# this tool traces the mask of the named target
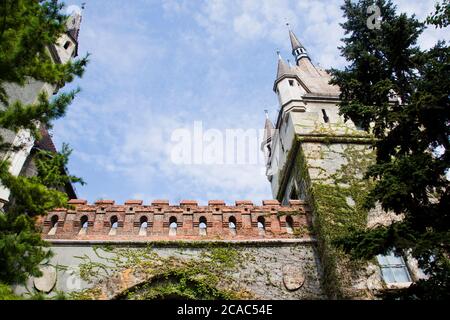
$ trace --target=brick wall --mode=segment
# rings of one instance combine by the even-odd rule
[[[272,239],[295,238],[295,230],[299,228],[304,231],[309,224],[309,210],[307,205],[302,201],[295,200],[290,202],[289,206],[280,206],[279,202],[275,200],[263,201],[262,205],[256,205],[249,201],[236,201],[235,206],[227,206],[224,201],[209,201],[208,206],[199,206],[197,202],[192,200],[184,200],[178,205],[172,205],[166,200],[157,200],[148,205],[144,205],[143,201],[137,200],[126,201],[123,205],[117,205],[111,200],[98,201],[94,204],[87,204],[87,201],[78,199],[69,201],[73,209],[58,209],[51,212],[43,219],[42,230],[44,238],[49,239],[80,240],[129,240],[133,241],[146,240],[172,240],[185,239],[202,240],[211,239],[238,240],[267,238]],[[236,230],[230,229],[230,220],[234,223]],[[200,236],[201,228],[206,226],[206,231]],[[301,234],[305,238],[309,238],[309,234]],[[264,229],[260,228],[262,222]]]

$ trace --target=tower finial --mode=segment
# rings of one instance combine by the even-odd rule
[[[282,60],[281,53],[280,55],[280,51],[278,48],[276,52],[279,60]]]
[[[269,114],[267,109],[264,110],[266,118],[267,119],[269,119]]]
[[[303,58],[309,58],[308,54],[305,48],[300,42],[292,30],[289,30],[289,34],[292,47],[292,53],[293,55],[296,59],[297,64]]]

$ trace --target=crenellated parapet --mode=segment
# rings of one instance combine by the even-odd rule
[[[75,199],[69,202],[71,209],[57,209],[51,212],[43,219],[42,230],[44,239],[75,240],[90,240],[109,241],[122,240],[139,241],[146,240],[150,241],[169,240],[237,240],[303,238],[309,239],[309,210],[305,201],[291,200],[288,206],[281,206],[277,200],[264,200],[261,205],[256,205],[251,201],[237,201],[231,206],[220,200],[209,201],[207,206],[198,205],[198,201],[190,200],[184,200],[176,205],[172,205],[166,200],[156,200],[146,206],[142,200],[130,200],[120,205],[111,200],[101,200],[89,205],[86,200]]]

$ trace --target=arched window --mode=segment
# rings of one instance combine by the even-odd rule
[[[58,224],[58,219],[59,219],[57,215],[53,215],[55,216],[52,216],[51,221],[51,227],[48,233],[48,235],[55,235],[57,230]]]
[[[201,236],[205,236],[207,233],[207,220],[206,218],[202,216],[199,220],[199,233]]]
[[[64,45],[64,49],[66,49],[66,50],[71,46],[71,42],[70,41],[66,41],[66,43]]]
[[[230,232],[232,235],[236,235],[237,231],[236,232],[237,228],[236,219],[234,216],[230,216],[232,217],[229,217],[229,228]]]
[[[81,228],[86,229],[88,228],[88,218],[87,216],[83,216],[80,221]]]
[[[287,216],[286,219],[286,229],[287,233],[292,234],[293,232],[293,220],[291,216]]]
[[[148,218],[146,216],[142,216],[140,219],[140,224],[139,235],[142,236],[146,236],[147,234],[148,222]]]
[[[87,233],[88,225],[88,218],[85,214],[85,216],[82,216],[80,220],[80,227],[79,235],[85,235]]]
[[[110,220],[111,224],[111,228],[116,229],[118,228],[118,220],[117,216],[112,216]]]
[[[258,231],[260,235],[266,234],[265,233],[265,221],[264,217],[260,216],[261,217],[258,217],[257,221]]]
[[[147,228],[148,226],[148,218],[146,216],[142,216],[140,219],[140,227],[143,228]]]
[[[118,220],[117,216],[113,216],[110,218],[110,222],[111,228],[109,234],[110,235],[115,235],[117,234],[118,224]]]
[[[169,236],[176,236],[177,232],[177,226],[178,228],[177,219],[176,217],[171,217],[169,220]]]

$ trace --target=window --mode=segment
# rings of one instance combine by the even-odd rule
[[[140,218],[140,228],[145,228],[145,230],[148,226],[148,218],[145,216],[144,216]]]
[[[66,49],[66,50],[71,46],[71,42],[69,41],[67,41],[64,45],[64,49]]]
[[[199,233],[201,236],[205,236],[207,233],[207,219],[205,217],[201,217],[199,221]]]
[[[86,229],[88,228],[88,218],[87,216],[83,216],[80,221],[81,228]]]
[[[293,186],[291,190],[290,197],[289,195],[289,200],[299,200],[299,196],[297,190],[295,186]]]
[[[411,278],[404,260],[402,256],[396,256],[392,251],[386,255],[378,255],[377,259],[381,269],[383,279],[387,284],[398,283],[406,283],[411,282]]]
[[[364,127],[363,129],[363,125],[362,121],[357,122],[359,121],[355,122],[355,126],[357,130],[361,131],[365,131]]]
[[[322,109],[323,118],[325,123],[329,123],[329,117],[328,117],[326,112],[325,109]]]
[[[117,234],[118,224],[118,220],[117,216],[112,216],[110,220],[111,228],[109,234],[110,235],[115,235]]]
[[[287,216],[286,219],[286,229],[287,233],[292,234],[293,234],[293,218],[291,216]]]
[[[233,236],[237,234],[236,222],[236,218],[233,216],[232,215],[229,219],[229,224],[228,222],[230,232]]]
[[[147,234],[148,222],[148,218],[146,216],[142,216],[140,219],[140,223],[139,236],[146,236]]]
[[[118,228],[118,220],[117,216],[113,216],[112,218],[111,216],[111,228],[116,229]]]
[[[169,236],[176,236],[177,232],[177,221],[176,217],[171,217],[169,220]]]
[[[260,216],[259,218],[258,216],[257,223],[258,231],[260,235],[266,234],[265,233],[265,221],[264,217]]]
[[[289,85],[293,87],[294,85],[294,81],[293,80],[289,80]]]
[[[85,215],[86,216],[82,216],[80,220],[80,224],[81,228],[80,227],[79,235],[85,235],[87,233],[88,225],[88,217]]]
[[[51,228],[48,233],[48,235],[55,235],[57,230],[58,224],[58,219],[59,219],[57,215],[53,215],[55,216],[52,216],[51,221]]]

